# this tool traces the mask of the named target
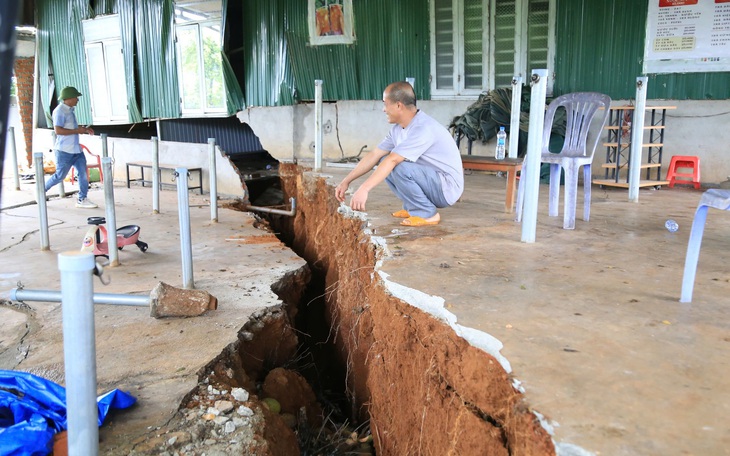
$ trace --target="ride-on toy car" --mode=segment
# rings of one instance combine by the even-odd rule
[[[108,258],[108,234],[104,225],[106,222],[105,217],[93,216],[87,218],[87,223],[92,226],[89,228],[83,240],[82,251],[87,252],[91,252],[96,256],[103,256]],[[125,246],[134,244],[143,252],[147,252],[148,244],[139,240],[140,227],[136,225],[127,225],[117,229],[117,246],[120,251]]]

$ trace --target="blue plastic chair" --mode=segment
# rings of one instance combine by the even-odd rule
[[[559,96],[552,101],[547,108],[543,131],[541,163],[550,163],[549,216],[558,216],[561,168],[565,170],[565,188],[563,229],[575,229],[575,213],[577,196],[578,176],[581,166],[584,172],[584,211],[583,220],[588,221],[590,216],[591,186],[592,181],[591,166],[600,135],[608,119],[611,99],[608,95],[595,92],[576,92]],[[566,128],[564,145],[559,153],[549,153],[549,145],[552,127],[556,112],[560,107],[566,110]],[[534,170],[524,170],[519,184],[517,207],[517,221],[521,220],[522,207],[524,199],[524,182],[526,175]],[[587,137],[593,120],[600,108],[604,109],[599,118],[599,131],[593,141],[588,145]]]
[[[730,211],[730,190],[710,189],[703,193],[695,213],[688,244],[683,277],[680,302],[685,303],[691,302],[697,266],[703,234],[707,216],[708,208],[711,207],[721,210]]]

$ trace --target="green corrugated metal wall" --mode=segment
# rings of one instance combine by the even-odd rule
[[[299,0],[274,0],[267,2],[249,0],[244,3],[243,25],[246,70],[245,83],[246,100],[249,105],[270,106],[291,104],[297,100],[314,100],[314,80],[323,79],[323,99],[328,100],[365,100],[380,99],[385,86],[391,82],[415,76],[417,95],[421,99],[430,98],[429,75],[429,30],[428,0],[412,0],[395,3],[389,0],[358,0],[353,2],[355,41],[353,45],[310,46],[307,19],[307,2]]]
[[[175,52],[175,41],[173,24],[174,10],[172,0],[137,0],[135,11],[135,26],[137,53],[137,67],[140,78],[139,83],[142,107],[142,115],[146,118],[180,118],[181,112]]]
[[[603,92],[615,99],[629,99],[634,97],[636,77],[642,76],[642,68],[648,0],[558,0],[557,6],[555,80],[554,91],[556,95],[569,92],[586,90]],[[730,72],[658,75],[649,75],[647,97],[654,99],[730,99]]]
[[[326,100],[379,99],[386,84],[410,76],[415,77],[418,96],[422,99],[430,99],[429,0],[358,0],[353,2],[356,42],[352,45],[310,46],[307,25],[307,2],[300,0],[273,0],[269,2],[245,0],[243,20],[246,99],[249,105],[273,106],[314,99],[314,79],[324,79],[323,95]],[[635,78],[641,76],[648,0],[556,0],[556,52],[554,94],[586,90],[605,92],[615,98],[632,98],[635,94]],[[730,99],[730,74],[725,72],[660,75],[650,75],[648,97],[674,99]]]
[[[38,42],[40,98],[49,126],[51,101],[55,92],[67,85],[73,85],[83,93],[89,93],[88,88],[81,21],[102,14],[119,13],[121,22],[125,69],[127,74],[127,90],[130,123],[157,118],[176,118],[181,116],[173,26],[174,0],[101,0],[94,2],[96,11],[92,11],[87,0],[37,0]],[[226,60],[224,64],[229,113],[233,114],[244,106],[242,92]],[[81,96],[76,110],[78,121],[83,124],[90,124],[92,119],[89,98]],[[138,97],[142,105],[141,111],[137,101]]]
[[[38,0],[37,4],[38,12],[38,26],[43,31],[39,37],[39,55],[49,53],[50,60],[39,62],[39,80],[43,109],[50,122],[50,106],[53,95],[54,80],[57,94],[64,86],[74,86],[82,93],[89,94],[88,90],[86,68],[84,60],[83,44],[80,20],[89,17],[90,13],[88,3],[81,0],[64,1],[44,0]],[[91,124],[91,114],[89,98],[81,96],[76,111],[77,120],[81,124]],[[48,62],[52,62],[52,72]]]

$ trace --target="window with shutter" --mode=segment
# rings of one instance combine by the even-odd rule
[[[445,98],[472,97],[490,88],[509,86],[514,75],[524,76],[532,69],[552,67],[552,40],[554,0],[431,0],[431,90],[433,99]]]

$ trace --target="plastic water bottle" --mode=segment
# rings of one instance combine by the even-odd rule
[[[495,153],[495,157],[497,160],[501,160],[505,158],[506,141],[507,135],[505,131],[505,127],[502,126],[497,134],[497,144]]]
[[[677,223],[677,222],[672,219],[670,219],[665,222],[665,226],[668,231],[671,232],[677,232],[679,227]]]

